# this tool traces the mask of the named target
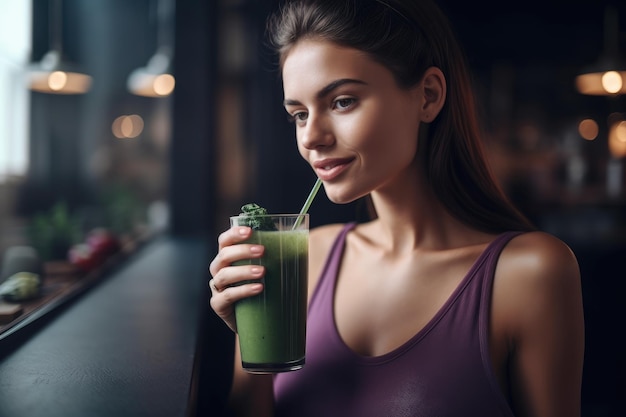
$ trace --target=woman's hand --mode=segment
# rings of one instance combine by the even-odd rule
[[[257,265],[247,265],[233,266],[232,263],[240,260],[261,258],[265,249],[262,245],[239,243],[251,237],[252,228],[244,226],[235,226],[219,235],[218,242],[218,253],[210,264],[209,270],[212,277],[209,283],[212,295],[210,301],[211,309],[236,333],[236,323],[234,311],[234,302],[258,294],[263,290],[263,284],[259,281],[264,275],[265,271],[263,266]],[[238,285],[233,285],[246,280],[254,280],[255,282]]]

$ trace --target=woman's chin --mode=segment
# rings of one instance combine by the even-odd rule
[[[328,199],[335,204],[348,204],[353,202],[367,194],[360,195],[360,194],[342,192],[338,190],[329,189],[325,187],[325,191]]]

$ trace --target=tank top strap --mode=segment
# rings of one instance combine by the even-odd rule
[[[491,364],[491,359],[489,351],[489,324],[493,285],[495,277],[495,272],[501,252],[508,243],[514,238],[524,233],[523,231],[509,231],[498,235],[494,241],[490,244],[488,249],[484,255],[484,261],[482,265],[483,273],[480,274],[482,279],[477,283],[481,286],[478,313],[478,327],[480,351],[484,366],[489,376],[489,382],[494,392],[499,392],[500,388],[498,382],[494,376],[495,374]],[[499,401],[503,410],[509,410],[508,403],[500,396]]]
[[[510,240],[519,235],[526,232],[520,231],[508,231],[500,234],[493,240],[489,246],[487,253],[485,255],[487,256],[486,263],[495,269],[495,264],[496,264],[502,250],[508,244]]]
[[[482,300],[486,300],[489,301],[481,306],[481,314],[484,318],[488,315],[488,311],[493,283],[495,276],[495,270],[501,253],[505,246],[515,237],[524,233],[523,231],[510,231],[499,234],[491,243],[483,255],[483,262],[481,262],[481,267],[483,270],[482,276],[483,278],[481,283],[482,287]]]

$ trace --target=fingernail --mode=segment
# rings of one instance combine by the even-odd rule
[[[251,269],[251,273],[254,275],[260,275],[262,272],[262,268],[258,267],[252,267]]]
[[[250,247],[250,252],[254,254],[258,254],[262,252],[263,247],[262,246],[254,245]]]
[[[263,288],[263,285],[261,284],[253,284],[252,286],[251,284],[250,290],[251,292],[256,293],[261,292]]]
[[[250,229],[247,227],[240,227],[238,231],[238,232],[241,236],[245,236],[248,235]]]

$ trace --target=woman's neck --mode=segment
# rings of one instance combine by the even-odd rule
[[[450,214],[440,201],[434,195],[431,188],[423,181],[416,181],[414,177],[409,180],[400,179],[378,189],[370,194],[378,217],[376,222],[372,224],[379,236],[378,240],[390,251],[397,252],[414,251],[421,248],[432,250],[462,246],[486,239],[486,235],[462,223]]]

